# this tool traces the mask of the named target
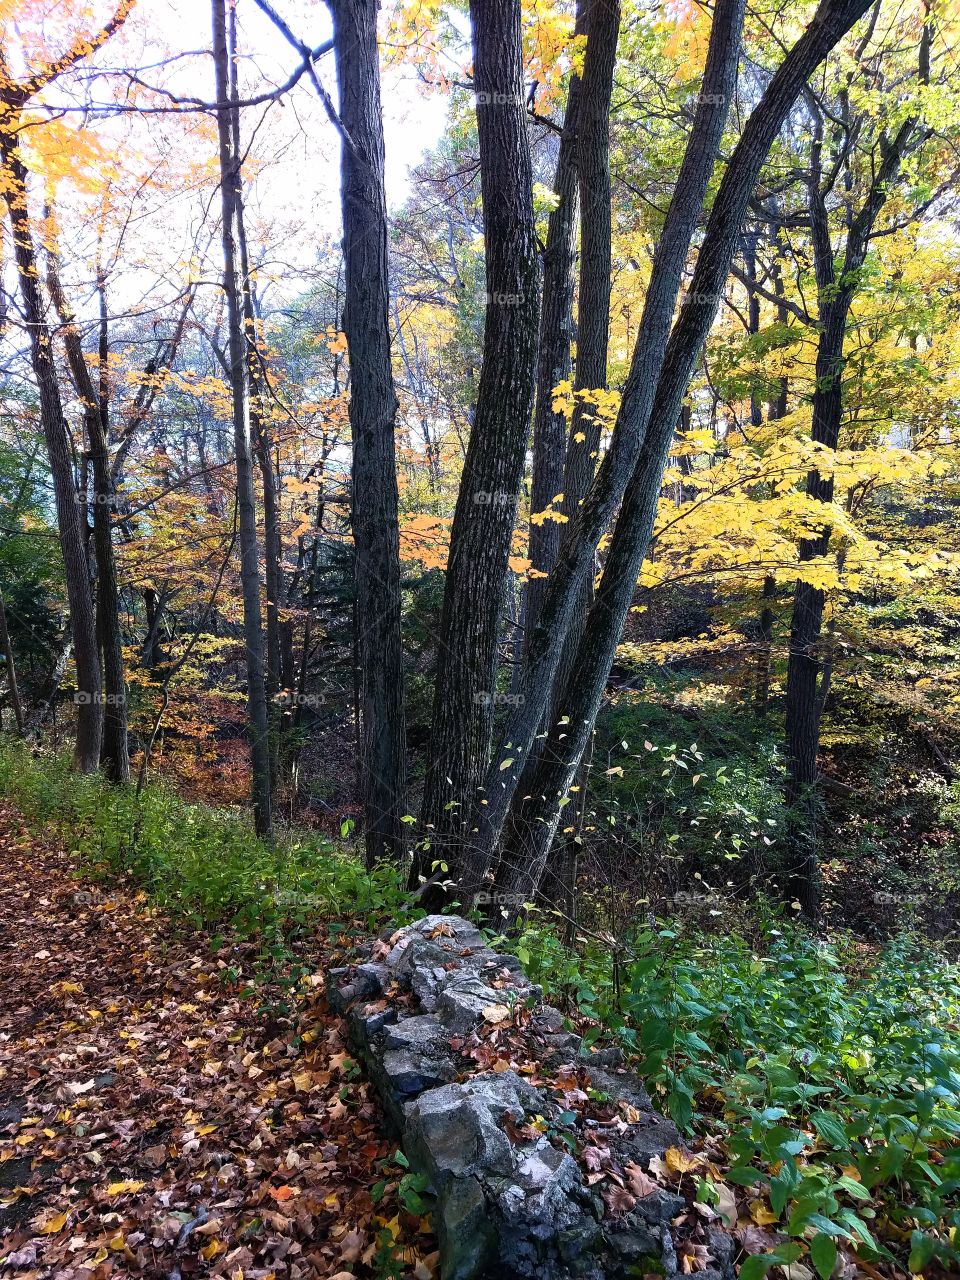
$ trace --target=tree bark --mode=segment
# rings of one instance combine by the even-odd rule
[[[653,267],[631,365],[611,443],[587,495],[565,530],[561,551],[546,592],[538,626],[530,641],[521,684],[521,702],[508,719],[488,775],[485,805],[478,819],[479,830],[473,841],[474,852],[461,893],[475,893],[486,874],[546,707],[550,704],[567,633],[586,575],[592,571],[596,548],[615,511],[637,459],[654,401],[656,384],[690,242],[702,208],[736,78],[743,5],[739,0],[725,0],[717,6],[711,34],[702,94],[666,221],[655,252]],[[517,874],[520,870],[514,850],[508,858]],[[533,796],[525,785],[520,794]],[[525,822],[519,809],[514,819]]]
[[[449,856],[455,843],[459,859],[469,857],[468,822],[488,761],[496,685],[498,632],[508,581],[508,564],[529,430],[538,339],[539,274],[525,105],[519,0],[471,0],[471,11],[484,226],[487,300],[482,363],[475,412],[453,522],[441,620],[432,737],[421,816],[421,854],[416,871],[426,870],[434,858]]]
[[[341,183],[345,277],[344,325],[350,362],[350,417],[353,453],[351,514],[356,556],[356,641],[359,668],[360,766],[367,863],[386,857],[399,860],[405,847],[403,818],[406,812],[406,743],[403,680],[397,474],[395,433],[398,403],[392,373],[389,324],[389,280],[383,132],[375,0],[333,0],[334,36],[342,130]]]
[[[0,592],[0,649],[4,656],[6,668],[8,687],[18,733],[23,737],[25,730],[24,715],[18,687],[13,651],[7,626],[5,606],[2,594]]]
[[[581,258],[578,307],[576,372],[574,382],[575,402],[565,460],[560,511],[570,519],[576,515],[594,477],[603,424],[596,407],[585,398],[583,393],[607,388],[612,251],[612,229],[609,126],[614,72],[620,25],[620,8],[616,0],[585,0],[584,26],[587,33],[577,133],[577,164],[581,212]],[[546,895],[574,904],[578,846],[585,813],[585,799],[590,752],[588,744],[579,768],[580,797],[574,831],[545,888]],[[579,587],[579,598],[573,610],[554,686],[561,689],[568,678],[594,592],[593,564]],[[533,785],[539,755],[533,752],[520,785],[522,795]],[[552,703],[547,709],[547,722],[552,724],[557,708]],[[505,843],[507,848],[516,847],[518,841],[511,834]]]
[[[527,839],[522,860],[514,851],[506,863],[515,867],[523,863],[527,883],[536,888],[579,759],[589,739],[653,526],[662,478],[682,401],[720,299],[739,231],[761,165],[801,88],[820,61],[868,7],[869,0],[824,0],[804,34],[787,55],[749,119],[725,173],[712,208],[690,288],[668,342],[659,378],[649,396],[646,432],[623,499],[598,593],[573,665],[573,673],[559,704],[565,723],[551,730],[529,806],[525,810]],[[727,96],[735,72],[742,7],[717,5],[703,93],[714,98],[725,89],[707,89],[719,23]],[[607,481],[612,447],[596,479]],[[604,486],[595,484],[583,507],[589,508],[594,491]],[[674,200],[687,193],[681,180]],[[657,282],[656,260],[651,291]]]
[[[118,784],[130,780],[126,685],[122,646],[119,587],[112,533],[114,490],[108,451],[108,399],[105,318],[101,316],[99,347],[100,363],[99,386],[95,384],[84,354],[76,320],[64,294],[59,271],[59,254],[55,240],[47,250],[47,287],[62,326],[61,331],[71,377],[83,411],[83,418],[93,476],[93,541],[97,580],[96,627],[103,658],[103,724],[99,763],[109,780]],[[98,289],[104,306],[102,279],[98,277]],[[48,220],[54,216],[52,210],[47,209]]]
[[[553,388],[570,377],[572,369],[571,350],[574,335],[573,312],[579,191],[577,157],[581,79],[572,72],[552,191],[559,202],[550,214],[543,258],[543,277],[532,445],[530,511],[535,514],[545,510],[562,490],[567,442],[567,423],[564,414],[553,410]],[[560,523],[549,520],[530,526],[529,543],[531,574],[526,585],[523,604],[524,650],[537,622],[547,574],[551,571],[560,546]],[[575,34],[583,34],[587,0],[578,0]]]
[[[906,153],[919,139],[916,119],[904,121],[893,138],[884,135],[880,143],[882,160],[861,207],[850,218],[839,276],[824,197],[820,187],[820,138],[813,142],[810,186],[812,243],[819,304],[819,333],[812,405],[811,439],[833,451],[837,448],[843,415],[844,346],[850,310],[876,222]],[[791,622],[786,692],[787,820],[786,838],[788,891],[795,895],[805,916],[813,920],[819,911],[818,859],[820,804],[818,789],[818,758],[823,698],[821,680],[825,674],[820,645],[826,596],[823,590],[801,579],[796,584]],[[834,499],[834,475],[811,471],[807,478],[807,496],[828,506]],[[827,523],[818,536],[801,540],[798,557],[803,564],[827,554],[832,530]],[[925,30],[921,50],[921,66],[929,33]]]
[[[223,287],[227,303],[230,375],[235,449],[243,614],[243,633],[246,652],[247,694],[252,774],[252,802],[256,832],[268,838],[272,833],[270,758],[261,604],[256,502],[252,463],[248,355],[244,331],[238,228],[243,216],[241,165],[233,119],[236,109],[231,91],[225,0],[212,0],[213,49],[216,83],[224,268]]]
[[[52,476],[60,544],[63,556],[77,679],[77,730],[73,764],[80,772],[93,773],[99,766],[102,729],[102,684],[92,592],[85,543],[85,504],[76,486],[71,444],[54,367],[51,337],[41,293],[38,260],[28,209],[27,170],[20,153],[16,131],[0,126],[0,150],[6,182],[4,192],[11,224],[23,306],[30,334],[31,361],[39,392],[41,419]]]

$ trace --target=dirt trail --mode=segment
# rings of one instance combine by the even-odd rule
[[[396,1274],[430,1278],[436,1265],[428,1223],[404,1211],[399,1200],[399,1169],[366,1085],[341,1043],[340,1023],[326,1011],[320,971],[305,979],[297,1017],[266,1020],[248,991],[253,958],[250,947],[214,954],[206,936],[180,934],[131,890],[98,887],[78,881],[71,855],[55,842],[32,839],[11,807],[0,803],[0,1276],[93,1280],[109,1277],[227,1276],[241,1280]]]

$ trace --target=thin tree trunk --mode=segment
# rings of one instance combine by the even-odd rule
[[[609,124],[621,9],[615,0],[587,0],[583,22],[587,35],[577,133],[577,162],[581,210],[581,249],[574,409],[565,461],[560,511],[569,518],[576,515],[593,479],[603,430],[600,415],[585,393],[606,390],[611,287],[612,233]],[[577,805],[577,818],[558,857],[546,893],[574,903],[577,853],[586,807]],[[594,572],[585,574],[570,622],[554,688],[565,686],[594,594]],[[582,800],[586,792],[590,751],[589,743],[578,772]],[[538,762],[538,753],[532,753],[526,770],[531,787]],[[547,716],[548,724],[555,720],[556,707],[551,703]],[[521,841],[508,837],[506,847],[515,848]],[[520,793],[528,793],[522,779]],[[503,874],[510,877],[510,867],[504,867]]]
[[[484,231],[487,300],[482,363],[476,406],[453,522],[441,622],[431,744],[421,815],[421,840],[428,845],[415,870],[426,870],[434,858],[443,857],[467,834],[468,820],[488,763],[497,668],[498,635],[508,581],[508,563],[529,432],[537,351],[539,300],[539,272],[525,103],[519,0],[472,0],[471,6]],[[469,842],[459,845],[459,854],[468,858]]]
[[[356,642],[360,671],[360,768],[367,864],[383,858],[401,859],[405,848],[406,756],[396,453],[396,416],[398,407],[391,362],[389,322],[389,268],[376,0],[333,0],[334,39],[342,130],[341,187],[345,281],[344,324],[350,362],[350,419],[352,439],[352,527],[356,553]]]
[[[32,365],[39,392],[41,417],[53,483],[59,537],[63,557],[77,678],[77,732],[73,762],[80,772],[95,772],[99,765],[102,730],[102,683],[93,603],[85,541],[85,508],[75,482],[71,444],[54,367],[52,343],[40,289],[39,267],[28,209],[27,171],[19,151],[17,134],[0,127],[0,153],[6,178],[4,193],[11,222],[23,307],[29,329]]]
[[[661,366],[683,269],[718,150],[729,100],[735,83],[743,5],[739,0],[724,0],[718,6],[712,28],[702,93],[667,219],[655,252],[653,268],[630,370],[610,445],[587,495],[569,524],[543,603],[540,620],[530,640],[521,687],[521,702],[507,722],[488,775],[487,791],[461,893],[473,893],[480,887],[502,832],[523,769],[551,699],[570,621],[586,575],[592,570],[596,548],[615,511],[634,466],[654,401],[657,374]],[[520,871],[514,851],[509,857],[515,874]],[[533,794],[525,785],[520,795]],[[525,823],[525,815],[514,815]]]
[[[820,138],[814,138],[810,180],[811,235],[819,303],[819,334],[812,408],[811,440],[833,451],[837,448],[843,413],[844,346],[850,310],[875,224],[906,153],[919,139],[916,120],[907,119],[894,137],[881,139],[882,161],[861,208],[850,215],[841,269],[838,275],[825,201],[820,189]],[[818,850],[821,800],[818,789],[818,758],[823,699],[820,684],[823,667],[820,644],[825,604],[825,591],[802,579],[796,584],[791,622],[786,694],[787,818],[786,844],[788,892],[795,895],[805,916],[813,920],[819,911]],[[828,506],[834,500],[834,475],[811,471],[807,479],[807,496]],[[801,540],[799,554],[802,564],[827,554],[832,529],[827,524],[818,536]],[[926,27],[921,44],[921,67],[930,36]]]
[[[238,229],[242,217],[241,166],[232,118],[236,111],[231,92],[225,0],[212,0],[213,51],[216,76],[217,113],[224,264],[223,288],[227,300],[230,372],[236,463],[244,643],[246,650],[247,692],[252,774],[252,803],[257,834],[269,837],[272,833],[270,758],[261,607],[256,502],[252,465],[248,357],[244,331]]]
[[[2,594],[0,592],[0,649],[3,653],[5,661],[8,687],[18,733],[23,737],[25,730],[24,716],[18,686],[13,652],[7,625],[5,607]]]
[[[530,511],[535,514],[544,511],[562,491],[567,440],[567,423],[564,414],[553,410],[553,388],[570,377],[572,365],[574,279],[578,201],[577,152],[581,82],[578,74],[572,72],[553,186],[557,204],[550,214],[543,258],[543,279],[532,444]],[[561,530],[558,521],[548,520],[530,526],[529,555],[532,570],[524,591],[523,608],[524,644],[536,625],[547,576],[552,569],[560,546]],[[583,34],[585,0],[578,0],[575,34]]]
[[[108,451],[108,373],[104,283],[98,272],[98,288],[101,298],[99,387],[95,383],[84,354],[76,319],[66,299],[59,274],[59,255],[55,239],[47,251],[47,286],[62,326],[61,331],[71,377],[82,407],[93,480],[93,540],[97,579],[96,627],[103,658],[104,685],[102,737],[99,762],[109,780],[118,784],[130,780],[126,684],[123,657],[119,590],[112,530],[114,491]],[[52,220],[52,210],[46,209],[47,218]]]

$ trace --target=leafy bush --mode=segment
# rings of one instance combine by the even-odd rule
[[[908,1269],[916,1274],[935,1255],[955,1261],[954,1232],[960,1229],[960,972],[921,940],[903,937],[879,953],[863,953],[842,940],[832,946],[815,941],[797,927],[767,920],[760,949],[738,936],[697,937],[677,927],[643,928],[619,943],[610,937],[580,938],[578,952],[571,952],[541,923],[532,924],[515,945],[532,978],[568,996],[596,1023],[591,1039],[609,1029],[635,1060],[654,1095],[682,1127],[721,1139],[727,1156],[726,1178],[751,1189],[760,1222],[779,1223],[787,1238],[775,1257],[786,1263],[807,1253],[820,1275],[830,1275],[838,1241],[851,1242],[866,1259],[909,1254]],[[748,1278],[774,1263],[770,1253],[744,1270]]]

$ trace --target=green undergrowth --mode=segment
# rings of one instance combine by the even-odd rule
[[[370,872],[352,851],[310,832],[281,832],[272,845],[256,836],[246,816],[185,801],[163,783],[149,783],[138,798],[134,785],[113,786],[100,777],[74,774],[67,757],[36,753],[15,741],[0,738],[0,793],[10,797],[32,826],[55,833],[78,859],[78,870],[85,878],[109,880],[129,875],[155,904],[190,926],[274,938],[278,947],[313,921],[361,917],[370,929],[409,916],[400,870],[384,865]]]
[[[881,951],[867,951],[842,938],[827,945],[793,924],[763,920],[754,937],[710,936],[682,926],[644,927],[622,940],[580,937],[575,953],[562,946],[546,916],[512,943],[532,978],[595,1023],[589,1037],[613,1033],[637,1064],[655,1099],[685,1131],[718,1140],[724,1155],[721,1181],[740,1187],[741,1215],[781,1236],[779,1247],[744,1263],[745,1280],[797,1259],[823,1277],[831,1275],[841,1245],[869,1260],[894,1260],[914,1274],[939,1265],[954,1275],[960,1254],[960,971],[921,937],[901,937]],[[717,1178],[708,1174],[699,1185],[703,1200],[724,1202]]]

